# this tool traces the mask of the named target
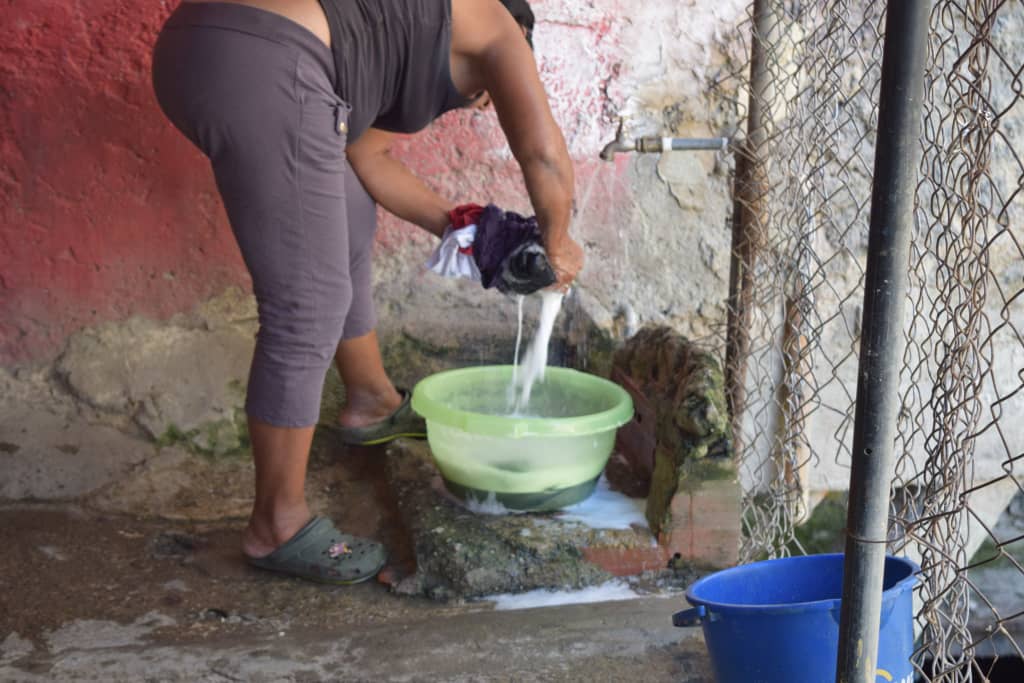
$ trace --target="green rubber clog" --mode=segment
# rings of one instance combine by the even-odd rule
[[[340,532],[328,518],[315,517],[290,539],[267,556],[257,558],[246,556],[247,563],[255,567],[308,580],[333,584],[355,584],[372,578],[384,567],[387,557],[384,547],[381,543]]]
[[[347,427],[335,426],[331,429],[338,433],[344,443],[348,445],[367,446],[382,445],[398,438],[410,438],[425,439],[427,435],[425,420],[413,411],[411,405],[411,392],[404,390],[400,390],[403,397],[402,402],[392,415],[382,421],[362,427]]]

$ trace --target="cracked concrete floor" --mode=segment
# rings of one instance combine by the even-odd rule
[[[231,482],[247,481],[248,461],[237,459],[218,462],[193,462],[189,518],[167,514],[127,498],[119,511],[109,490],[101,497],[61,503],[6,503],[0,512],[0,681],[55,681],[678,681],[694,683],[711,680],[700,632],[672,628],[670,614],[682,606],[681,596],[514,611],[494,611],[489,603],[449,604],[393,595],[375,581],[351,587],[322,586],[266,574],[243,564],[237,548],[242,519],[225,511],[223,498],[242,495]],[[369,449],[332,458],[321,455],[311,460],[310,489],[324,494],[320,508],[357,533],[378,535],[401,555],[403,544],[383,486],[381,453]],[[198,481],[214,481],[220,485],[200,487]],[[163,512],[176,509],[172,499]]]

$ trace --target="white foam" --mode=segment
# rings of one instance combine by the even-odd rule
[[[558,520],[577,522],[595,529],[629,529],[634,527],[649,528],[645,514],[646,500],[632,498],[611,489],[605,477],[602,475],[593,494],[583,501],[563,509],[557,516]]]
[[[488,495],[486,499],[480,500],[472,496],[468,496],[465,501],[459,501],[465,508],[477,514],[495,515],[522,514],[518,512],[507,508],[500,502],[496,498],[496,493],[492,491]]]
[[[573,591],[559,591],[540,589],[517,594],[500,594],[485,597],[481,600],[493,602],[495,610],[513,610],[571,604],[581,604],[627,600],[643,597],[622,579],[614,579],[603,584]]]

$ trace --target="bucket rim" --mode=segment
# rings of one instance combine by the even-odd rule
[[[728,603],[713,601],[698,597],[695,593],[707,583],[724,575],[762,565],[788,563],[796,564],[807,560],[825,558],[832,559],[845,557],[843,553],[831,553],[794,556],[765,560],[733,567],[713,573],[698,580],[690,585],[685,592],[686,600],[693,606],[702,606],[710,611],[725,614],[754,614],[779,613],[838,610],[842,598],[836,598],[799,602],[754,604],[744,603]],[[883,605],[887,605],[896,600],[899,595],[912,588],[917,582],[920,566],[909,558],[890,555],[886,555],[886,561],[895,561],[903,565],[909,570],[908,574],[883,592]]]
[[[606,433],[617,429],[631,420],[634,414],[634,407],[631,396],[618,384],[602,377],[570,368],[550,366],[545,369],[545,374],[559,382],[602,394],[610,401],[610,406],[594,413],[560,418],[540,418],[496,415],[453,407],[438,395],[448,381],[477,381],[481,378],[497,378],[504,382],[511,380],[514,369],[512,365],[484,365],[451,369],[432,374],[419,381],[413,389],[411,404],[413,410],[427,420],[428,426],[433,422],[476,435],[506,438],[543,437],[582,437]]]

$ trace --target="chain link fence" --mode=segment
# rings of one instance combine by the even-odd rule
[[[911,556],[923,566],[916,599],[919,646],[914,663],[926,681],[987,681],[1001,658],[1024,656],[1024,101],[1024,1],[936,0],[931,12],[923,123],[907,318],[890,535],[892,552]],[[739,472],[744,491],[744,561],[808,552],[802,529],[824,493],[848,488],[883,37],[885,3],[862,0],[815,2],[757,0],[725,51],[738,59],[715,83],[715,100],[728,103],[734,123],[744,131],[735,141],[733,257],[726,363]]]

